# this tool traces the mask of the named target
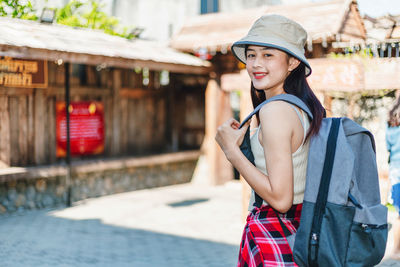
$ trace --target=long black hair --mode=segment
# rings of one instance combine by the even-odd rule
[[[305,64],[301,62],[298,67],[293,70],[288,76],[285,80],[283,86],[284,90],[287,94],[291,94],[296,96],[302,100],[306,104],[310,110],[313,116],[310,126],[309,130],[306,136],[306,140],[311,136],[317,134],[320,128],[322,120],[326,116],[326,112],[324,108],[318,99],[313,92],[308,83],[306,79],[305,70]],[[251,82],[251,95],[253,106],[254,108],[267,99],[264,92],[265,91],[256,89]],[[257,119],[259,123],[259,117],[257,113]]]

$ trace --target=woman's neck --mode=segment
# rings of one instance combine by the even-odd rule
[[[265,89],[264,91],[266,99],[268,99],[272,97],[277,95],[284,94],[286,93],[283,88],[283,87],[281,88],[273,88]]]

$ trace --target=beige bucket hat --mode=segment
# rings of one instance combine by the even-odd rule
[[[306,68],[306,76],[311,75],[311,67],[304,55],[305,51],[304,48],[307,38],[307,33],[301,25],[283,16],[274,14],[265,15],[256,20],[249,31],[247,35],[232,45],[231,49],[234,55],[242,62],[246,65],[246,60],[245,49],[247,45],[252,45],[265,46],[279,49],[295,57],[305,64]]]

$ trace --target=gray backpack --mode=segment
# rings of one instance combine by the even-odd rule
[[[367,130],[348,118],[324,118],[318,134],[311,137],[308,161],[305,192],[299,228],[295,236],[291,235],[289,230],[280,222],[284,232],[292,248],[295,261],[299,266],[373,266],[379,263],[383,257],[385,252],[387,236],[387,208],[381,204],[375,150],[374,136]],[[263,102],[242,122],[241,126],[250,118],[259,111],[262,106],[272,101],[285,101],[295,105],[304,110],[312,120],[312,114],[306,105],[298,97],[288,94],[275,96]],[[254,165],[254,159],[251,150],[248,130],[240,149]],[[255,206],[261,206],[263,200],[256,194]]]

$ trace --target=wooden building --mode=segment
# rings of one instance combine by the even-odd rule
[[[49,208],[70,203],[88,198],[141,189],[187,182],[191,181],[199,156],[205,130],[205,89],[208,81],[211,64],[194,56],[180,52],[163,44],[139,39],[131,40],[109,35],[99,31],[9,18],[0,18],[0,129],[0,214],[24,209]],[[73,159],[70,165],[67,146]],[[70,129],[69,147],[66,129]],[[67,99],[70,103],[66,113]]]
[[[106,158],[122,156],[155,154],[199,148],[203,139],[205,126],[204,111],[205,88],[210,68],[209,63],[193,56],[179,52],[162,44],[143,40],[127,40],[119,37],[108,35],[96,30],[80,29],[58,25],[52,25],[18,19],[0,18],[0,91],[0,159],[3,166],[33,166],[62,162],[63,158],[57,157],[56,124],[56,102],[65,100],[65,67],[69,65],[70,71],[71,102],[93,101],[102,105],[104,120],[104,147],[98,156],[88,155],[78,156],[79,159],[98,157]]]

